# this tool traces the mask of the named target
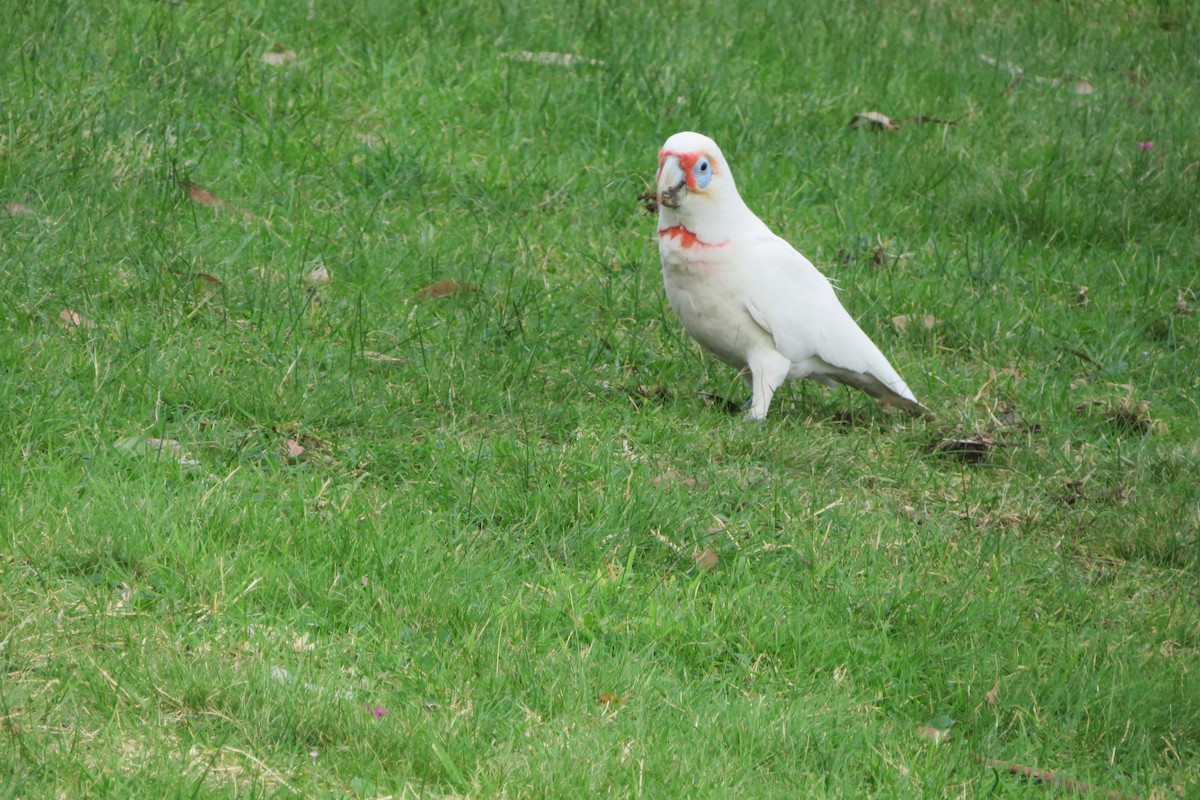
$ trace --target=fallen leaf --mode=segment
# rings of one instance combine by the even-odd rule
[[[854,115],[849,124],[849,128],[864,128],[874,131],[897,131],[899,126],[892,119],[881,113],[873,111],[866,111]]]
[[[994,440],[988,433],[979,433],[973,436],[945,438],[933,447],[933,452],[939,454],[956,458],[966,463],[982,463],[991,455],[997,445]]]
[[[324,265],[318,264],[304,275],[304,280],[311,285],[316,286],[326,284],[330,279],[330,272]]]
[[[369,350],[364,350],[362,354],[366,358],[370,360],[386,363],[396,363],[401,364],[408,363],[407,359],[384,354]]]
[[[503,53],[498,57],[510,60],[546,65],[569,67],[579,64],[595,66],[604,65],[603,61],[575,54],[543,51],[541,52],[521,51]]]
[[[316,645],[309,641],[309,635],[306,631],[293,641],[292,646],[293,652],[300,653],[315,649]]]
[[[1187,299],[1182,291],[1177,292],[1177,298],[1173,306],[1174,313],[1178,315],[1184,315],[1192,312]]]
[[[195,276],[197,280],[216,286],[222,285],[222,281],[219,279],[207,273],[199,273]]]
[[[598,701],[600,705],[608,707],[618,708],[624,705],[629,700],[630,694],[622,695],[612,692],[600,692],[598,696]]]
[[[918,736],[926,739],[937,745],[948,739],[950,735],[949,731],[929,725],[919,726],[917,730]]]
[[[69,328],[95,329],[97,327],[96,323],[74,311],[69,309],[63,309],[59,315],[59,319]]]
[[[177,440],[151,437],[132,436],[119,439],[114,445],[116,449],[135,454],[145,455],[158,454],[165,454],[184,466],[196,466],[199,462],[187,455],[182,446]]]
[[[25,216],[36,217],[37,215],[30,207],[18,202],[7,202],[4,209],[10,214],[16,216]]]
[[[306,448],[301,445],[293,439],[286,439],[283,445],[283,447],[286,457],[294,459],[301,457],[306,452]]]
[[[657,487],[667,484],[675,484],[683,486],[690,489],[699,488],[703,490],[708,488],[709,484],[707,480],[693,477],[687,476],[677,470],[672,469],[651,479],[652,485]]]
[[[698,549],[693,550],[692,558],[695,564],[700,568],[706,570],[713,570],[718,566],[719,558],[716,552],[710,548]]]
[[[915,115],[906,119],[905,122],[916,124],[956,125],[959,124],[957,120],[946,120],[934,117],[923,115]]]
[[[985,694],[985,700],[988,706],[994,706],[998,700],[1000,684],[998,680],[993,688]]]
[[[1013,378],[1014,382],[1020,382],[1026,379],[1026,375],[1023,370],[1018,367],[1005,367],[1000,370],[998,374],[1007,376]]]
[[[262,62],[271,66],[281,66],[297,62],[297,54],[292,50],[284,48],[279,45],[274,45],[271,50],[264,52],[261,58]]]
[[[214,195],[201,186],[185,179],[180,181],[180,185],[187,193],[192,200],[198,204],[206,207],[219,209],[230,207],[229,203]]]
[[[447,279],[425,286],[416,293],[415,297],[421,299],[441,299],[468,292],[478,292],[478,287],[472,284],[451,279]]]
[[[926,314],[924,315],[902,315],[894,316],[891,320],[893,324],[900,332],[904,333],[908,331],[911,326],[914,330],[921,327],[925,330],[931,330],[941,322],[932,315]]]
[[[1106,417],[1113,426],[1120,431],[1137,435],[1144,435],[1154,430],[1157,425],[1156,421],[1149,414],[1149,402],[1144,400],[1136,401],[1131,397],[1126,397],[1115,403],[1108,406],[1106,410]]]
[[[1112,800],[1125,800],[1128,796],[1115,790],[1105,791],[1089,784],[1067,778],[1058,772],[1040,769],[1030,766],[991,759],[983,759],[975,757],[989,767],[1009,774],[1026,778],[1037,784],[1060,788],[1070,793],[1097,797],[1106,797]]]
[[[182,453],[182,446],[177,440],[148,437],[144,441],[148,448],[160,450],[167,450],[173,455],[178,455]]]
[[[216,210],[226,210],[238,212],[248,221],[259,219],[253,213],[237,206],[211,193],[203,187],[185,179],[179,182],[192,201],[202,206]]]
[[[1064,87],[1069,83],[1074,93],[1080,95],[1089,95],[1095,91],[1091,83],[1085,78],[1072,81],[1032,74],[1027,74],[1022,67],[1012,62],[1000,61],[994,57],[980,53],[980,60],[987,64],[1004,70],[1013,76],[1013,81],[1009,86],[1009,90],[1019,80],[1027,77],[1036,83],[1056,87]]]

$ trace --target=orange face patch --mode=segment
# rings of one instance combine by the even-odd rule
[[[688,189],[696,189],[696,180],[692,172],[693,167],[698,159],[707,155],[701,151],[677,152],[664,149],[659,151],[659,167],[656,179],[661,175],[662,167],[667,157],[674,156],[678,158],[681,167],[685,173]],[[713,159],[709,156],[709,161],[715,174],[716,169]]]

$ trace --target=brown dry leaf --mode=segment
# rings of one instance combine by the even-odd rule
[[[977,760],[989,767],[1009,774],[1026,778],[1036,784],[1062,789],[1072,794],[1111,798],[1109,800],[1134,800],[1128,796],[1115,790],[1105,790],[1087,783],[1066,778],[1063,774],[1055,771],[1042,769],[1017,763],[1005,762],[993,759],[984,759],[977,756]]]
[[[613,692],[600,692],[598,696],[598,701],[600,705],[612,708],[618,708],[624,705],[629,700],[630,694],[621,695]]]
[[[866,111],[854,115],[849,124],[849,128],[865,128],[872,131],[896,131],[900,127],[891,119],[882,113],[873,111]]]
[[[330,279],[330,274],[327,268],[323,265],[317,265],[304,275],[304,280],[311,285],[316,286],[326,284]]]
[[[1174,313],[1178,315],[1184,315],[1192,312],[1186,297],[1182,291],[1177,293],[1177,298],[1173,306]]]
[[[1112,425],[1120,431],[1140,435],[1144,435],[1154,430],[1158,423],[1149,414],[1149,402],[1144,400],[1136,401],[1131,397],[1127,397],[1114,404],[1109,405],[1105,415]]]
[[[926,330],[931,330],[941,322],[931,314],[919,315],[899,315],[892,318],[893,325],[901,332],[904,333],[911,327],[915,330],[919,328]]]
[[[214,195],[201,186],[185,179],[180,181],[180,185],[187,193],[192,200],[198,204],[205,207],[218,209],[231,207],[228,202]]]
[[[384,354],[369,350],[364,350],[362,354],[366,358],[370,360],[386,363],[393,363],[402,364],[409,363],[407,359]]]
[[[283,447],[286,457],[294,459],[298,458],[306,452],[306,448],[294,440],[289,438],[283,443]]]
[[[25,216],[36,217],[37,215],[30,207],[18,202],[7,202],[4,209],[10,214],[16,216]]]
[[[263,63],[272,66],[282,66],[295,63],[297,60],[297,55],[295,51],[285,48],[280,45],[276,44],[268,51],[263,53],[261,59]]]
[[[604,61],[569,53],[516,51],[499,54],[501,58],[544,65],[570,67],[579,64],[595,66],[603,65]]]
[[[985,694],[985,700],[988,706],[994,706],[998,700],[1000,684],[998,680],[993,688]]]
[[[1074,93],[1080,95],[1091,95],[1095,90],[1093,86],[1086,78],[1076,80],[1052,78],[1034,74],[1027,74],[1024,68],[1012,62],[1000,61],[994,57],[980,53],[980,60],[986,64],[1003,69],[1013,76],[1013,82],[1009,88],[1018,81],[1027,77],[1036,83],[1056,87],[1062,87],[1070,85]]]
[[[179,441],[172,439],[163,439],[151,437],[130,436],[121,439],[114,443],[115,448],[125,452],[142,455],[165,453],[184,466],[194,466],[200,462],[188,456]]]
[[[441,299],[464,293],[480,291],[478,287],[473,284],[452,279],[446,279],[426,286],[419,290],[414,296],[419,299]]]
[[[719,558],[716,552],[710,548],[698,549],[693,550],[692,558],[695,564],[700,568],[706,570],[711,570],[716,568],[719,563]]]
[[[994,440],[988,433],[979,433],[973,436],[963,437],[952,436],[942,440],[933,448],[933,452],[939,454],[957,458],[966,463],[980,463],[986,460],[992,453],[997,445]]]
[[[905,121],[914,124],[934,124],[950,126],[951,125],[959,125],[958,120],[947,120],[924,115],[916,115],[906,119]]]
[[[300,653],[315,649],[316,645],[309,641],[309,635],[306,631],[293,641],[292,646],[293,652]]]
[[[947,740],[950,736],[949,731],[928,725],[924,725],[919,727],[916,732],[919,736],[928,740],[937,745]]]
[[[1000,370],[998,374],[1007,376],[1013,378],[1014,382],[1020,382],[1026,379],[1026,375],[1024,371],[1018,367],[1005,367]]]
[[[148,437],[145,440],[145,444],[149,449],[163,451],[178,459],[183,458],[183,452],[182,445],[177,440]]]
[[[222,285],[222,281],[211,274],[203,273],[199,273],[195,276],[197,280],[216,286]]]
[[[96,323],[74,311],[69,309],[63,309],[59,315],[59,319],[66,327],[71,328],[94,329],[97,327]]]
[[[690,489],[699,488],[703,490],[708,488],[708,481],[704,479],[698,479],[694,477],[687,476],[677,470],[672,469],[661,475],[655,476],[652,480],[652,485],[658,487],[667,484],[675,484],[683,486]]]

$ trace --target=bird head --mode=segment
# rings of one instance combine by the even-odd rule
[[[721,151],[713,140],[701,134],[692,132],[681,132],[670,137],[664,144],[658,155],[657,194],[660,208],[681,210],[687,206],[712,203],[733,188],[733,180]]]

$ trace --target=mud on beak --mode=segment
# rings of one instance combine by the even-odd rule
[[[658,175],[657,184],[658,201],[660,206],[671,208],[678,208],[687,193],[687,181],[686,176],[676,156],[669,156],[664,161]]]

